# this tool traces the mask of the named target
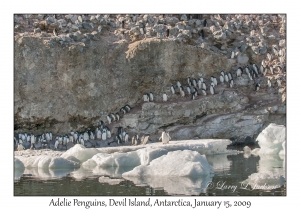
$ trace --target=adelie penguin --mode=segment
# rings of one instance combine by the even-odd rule
[[[116,116],[112,113],[110,114],[112,121],[116,121]]]
[[[206,18],[203,22],[203,26],[206,27],[207,27],[207,22]]]
[[[150,97],[148,93],[145,93],[143,96],[144,103],[145,102],[149,102],[150,101]]]
[[[191,100],[195,100],[196,94],[196,92],[192,92]]]
[[[210,92],[212,96],[213,95],[215,94],[215,90],[213,86],[211,84],[210,88]]]
[[[229,82],[229,79],[227,73],[224,77],[225,82]]]
[[[224,83],[224,76],[222,75],[220,75],[220,82],[223,83]]]
[[[163,96],[163,101],[166,102],[167,100],[167,96],[168,98],[167,94],[164,93]]]
[[[201,89],[202,89],[202,83],[200,79],[199,79],[197,83],[198,84],[198,88]]]
[[[232,78],[229,82],[229,87],[232,88],[233,86],[233,82]]]
[[[191,86],[191,80],[189,76],[187,80],[189,86]]]
[[[205,97],[207,95],[206,92],[206,90],[204,89],[202,89],[202,93]]]
[[[236,72],[237,77],[241,77],[243,72],[242,68],[240,67],[239,67]]]
[[[131,112],[129,111],[133,108],[131,107],[130,107],[127,103],[124,108],[125,108],[127,112]]]
[[[197,83],[196,79],[193,79],[192,82],[194,87],[197,87]]]
[[[154,99],[153,93],[151,91],[149,94],[149,99],[152,103]]]
[[[126,110],[123,106],[120,110],[122,112],[124,113],[122,114],[126,114]]]
[[[269,88],[271,88],[272,84],[270,79],[269,78],[267,83]]]
[[[255,91],[258,91],[260,87],[260,84],[258,83],[256,83],[255,87]]]
[[[178,80],[177,83],[178,88],[182,87],[181,86],[181,84]]]
[[[206,83],[204,81],[202,84],[202,89],[206,91]]]
[[[187,86],[186,91],[187,89],[187,94],[190,95],[191,94],[191,90],[190,86]]]
[[[253,64],[252,67],[254,71],[256,74],[257,76],[258,74],[258,66],[255,64]]]
[[[174,96],[175,93],[175,89],[173,85],[171,87],[171,91]]]
[[[229,71],[228,76],[229,80],[232,80],[233,78],[231,73]]]
[[[180,93],[181,97],[184,97],[185,95],[184,90],[182,86],[180,86]]]
[[[107,119],[109,125],[112,121],[111,117],[108,115],[107,114]]]

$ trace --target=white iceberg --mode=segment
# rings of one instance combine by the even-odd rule
[[[91,158],[96,154],[99,153],[99,150],[94,148],[86,148],[82,145],[80,144],[76,144],[76,145],[65,152],[60,156],[63,158],[68,159],[75,158],[81,162],[81,163],[86,161],[87,160]]]
[[[23,163],[19,159],[15,157],[14,160],[14,179],[18,179],[23,175],[24,171],[25,168]]]
[[[83,163],[82,166],[91,169],[97,166],[100,167],[126,167],[142,165],[146,165],[154,159],[159,157],[168,153],[168,150],[163,149],[159,148],[144,148],[136,151],[127,152],[127,153],[116,152],[111,154],[103,153],[99,153],[95,155],[90,159]]]
[[[80,166],[80,164],[71,160],[69,160],[59,157],[53,157],[45,155],[41,155],[43,156],[33,156],[29,157],[17,156],[16,158],[20,160],[23,164],[25,168],[79,168]],[[19,167],[19,164],[15,164],[15,167]]]
[[[231,141],[227,139],[203,139],[199,140],[185,140],[171,141],[167,144],[162,144],[162,142],[158,142],[146,144],[147,145],[130,146],[108,147],[100,148],[96,148],[102,153],[106,153],[108,154],[116,152],[126,152],[135,151],[143,148],[164,149],[169,151],[184,150],[188,150],[197,151],[201,153],[206,155],[209,154],[232,154],[232,153],[236,154],[238,152],[235,150],[227,150],[227,146],[232,143],[231,142]]]
[[[286,131],[286,127],[282,125],[277,125],[273,123],[272,123],[262,131],[258,136],[256,140],[258,143],[260,147],[260,149],[256,149],[252,151],[253,154],[260,155],[280,155],[281,157],[285,155],[285,151]]]
[[[184,177],[182,176],[191,177],[196,177],[200,175],[207,175],[213,172],[211,167],[207,161],[205,155],[200,155],[197,151],[184,150],[182,151],[176,151],[168,152],[168,154],[162,156],[151,161],[149,165],[141,165],[136,167],[131,171],[127,172],[122,175],[124,178],[134,176],[167,176]]]

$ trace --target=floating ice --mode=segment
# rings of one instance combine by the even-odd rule
[[[18,179],[23,175],[24,171],[25,168],[23,163],[17,158],[14,158],[14,178],[17,179]]]
[[[112,154],[100,153],[99,153],[95,155],[90,159],[83,163],[82,165],[87,168],[92,168],[97,166],[104,167],[110,167],[129,166],[135,166],[140,165],[140,160],[138,156],[136,151],[132,151],[134,152],[122,153],[116,152]]]
[[[158,148],[159,149],[151,148],[144,148],[136,151],[135,151],[124,153],[117,152],[110,154],[103,153],[99,153],[95,155],[90,159],[83,163],[82,165],[87,168],[93,168],[97,166],[100,167],[125,167],[132,166],[145,165],[149,164],[149,162],[156,158],[168,153],[168,151],[164,149]]]
[[[244,152],[244,158],[249,158],[251,155],[251,148],[250,148],[247,146],[246,146],[243,148]]]
[[[102,177],[99,177],[98,181],[101,183],[108,183],[110,185],[116,185],[125,180],[123,179],[112,179],[108,177],[100,176]]]
[[[25,168],[76,168],[80,167],[80,164],[71,160],[69,160],[59,157],[52,157],[45,155],[41,155],[43,156],[33,156],[29,157],[17,156],[18,159],[23,163]],[[15,165],[15,167],[17,166],[19,165]]]
[[[257,154],[260,155],[264,154],[267,155],[271,154],[284,155],[285,153],[285,146],[284,146],[286,139],[286,130],[285,126],[281,125],[277,125],[273,123],[272,123],[262,131],[258,136],[256,140],[261,148],[253,151],[253,154]]]
[[[86,161],[87,160],[91,158],[96,154],[99,153],[99,150],[94,148],[86,148],[82,145],[80,144],[76,144],[75,146],[71,148],[61,155],[62,158],[71,159],[69,158],[74,158],[78,159],[81,163]]]
[[[207,161],[205,155],[200,155],[197,151],[184,150],[182,151],[174,151],[160,157],[151,161],[149,165],[141,165],[136,167],[131,171],[127,172],[122,175],[124,178],[134,176],[175,176],[180,177],[184,176],[195,177],[201,175],[206,175],[212,172],[212,168]]]
[[[146,148],[156,148],[165,149],[169,151],[184,150],[188,150],[197,151],[201,153],[202,154],[219,154],[238,153],[234,150],[227,150],[227,145],[231,144],[231,141],[226,139],[203,139],[199,140],[185,140],[171,141],[167,144],[162,144],[161,142],[157,142],[144,145],[132,146],[109,147],[102,148],[98,148],[98,150],[102,153],[124,152],[134,151],[139,149]]]
[[[178,177],[160,176],[156,176],[134,177],[136,176],[131,177],[127,177],[125,178],[131,181],[136,185],[141,186],[149,185],[152,188],[157,189],[161,189],[162,187],[164,191],[165,191],[170,195],[198,195],[203,192],[205,192],[208,185],[208,183],[212,181],[212,178],[208,175],[204,175],[206,176],[190,177]]]
[[[139,156],[141,165],[148,165],[151,161],[168,153],[168,150],[161,148],[153,149],[155,148],[146,148],[138,150],[137,151],[137,155]]]

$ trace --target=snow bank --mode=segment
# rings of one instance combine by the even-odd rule
[[[21,161],[25,168],[76,168],[80,167],[80,164],[71,160],[69,160],[59,157],[53,157],[45,155],[41,155],[43,156],[35,156],[27,157],[19,156],[15,158],[18,158],[20,162]],[[19,164],[15,164],[15,167],[19,167]]]
[[[123,177],[140,176],[175,176],[179,177],[186,176],[193,177],[201,175],[206,175],[212,172],[212,168],[207,161],[205,155],[201,155],[195,151],[186,150],[182,151],[174,151],[160,157],[151,161],[149,165],[141,165],[136,167],[131,171],[127,172],[122,175]]]
[[[269,155],[274,155],[272,154],[283,156],[285,155],[285,148],[286,134],[286,130],[285,126],[281,125],[277,125],[273,123],[272,123],[262,131],[258,136],[256,140],[261,148],[253,151],[253,154],[264,155],[262,154]]]
[[[66,159],[75,158],[81,162],[81,163],[86,161],[87,160],[91,158],[96,154],[99,153],[99,150],[94,148],[86,148],[82,145],[80,144],[76,144],[75,146],[71,148],[61,155],[61,157]]]

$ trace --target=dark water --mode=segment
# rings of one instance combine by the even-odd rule
[[[75,196],[79,195],[84,196],[107,196],[111,195],[122,196],[142,196],[155,195],[159,196],[172,195],[179,195],[234,196],[238,195],[247,196],[284,196],[286,191],[285,172],[284,161],[277,157],[256,157],[251,155],[246,158],[243,153],[236,155],[219,155],[207,156],[207,160],[214,167],[214,174],[204,177],[198,177],[190,178],[186,177],[148,178],[137,178],[130,180],[123,179],[118,185],[110,185],[107,183],[100,183],[98,179],[103,175],[112,177],[110,179],[121,178],[122,173],[131,169],[117,169],[115,168],[103,170],[90,171],[82,168],[75,170],[47,171],[25,171],[21,176],[15,173],[14,192],[15,196],[22,196],[26,195],[39,196],[48,196],[52,195],[59,196]],[[261,177],[258,179],[247,180],[250,175],[255,178]],[[261,189],[252,189],[255,187]]]

